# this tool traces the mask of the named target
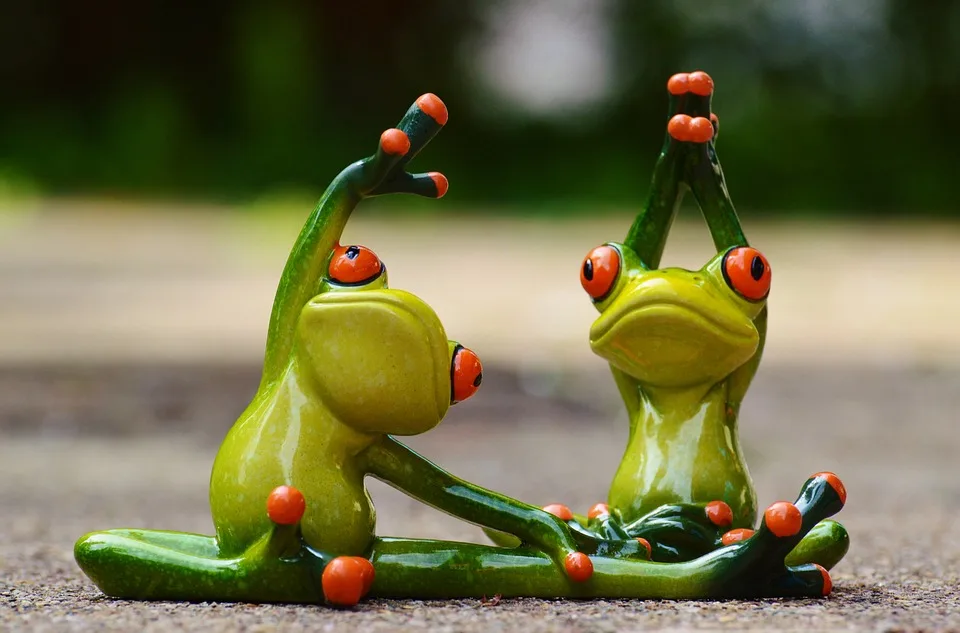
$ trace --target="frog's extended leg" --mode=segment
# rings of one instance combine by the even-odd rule
[[[377,575],[370,595],[380,597],[419,597],[423,598],[478,597],[482,595],[603,598],[645,598],[654,599],[822,596],[829,593],[832,586],[828,572],[813,563],[790,568],[784,565],[784,558],[816,523],[840,510],[843,505],[836,477],[816,476],[807,481],[795,503],[779,502],[767,509],[761,526],[751,538],[716,549],[693,560],[679,563],[663,563],[607,557],[592,557],[594,573],[588,582],[573,583],[561,573],[555,559],[526,545],[511,549],[452,543],[382,539],[376,543],[372,557]]]
[[[396,128],[384,131],[374,155],[351,164],[335,177],[306,221],[291,251],[282,274],[275,297],[268,332],[261,390],[282,375],[289,362],[296,321],[304,305],[316,295],[332,251],[339,245],[339,239],[352,212],[363,199],[387,193],[407,193],[436,198],[442,197],[447,189],[447,179],[437,172],[411,174],[405,171],[405,166],[440,130],[447,121],[447,108],[437,96],[428,93],[420,97],[409,109]]]
[[[301,493],[290,486],[280,486],[272,491],[267,501],[267,513],[273,523],[270,531],[239,556],[220,558],[215,538],[191,534],[152,530],[118,529],[88,534],[75,544],[75,556],[81,568],[106,595],[120,598],[150,600],[283,602],[319,603],[325,601],[337,605],[355,605],[369,590],[373,580],[373,568],[368,559],[350,556],[334,557],[306,546],[301,539],[299,523],[305,509],[305,501]]]

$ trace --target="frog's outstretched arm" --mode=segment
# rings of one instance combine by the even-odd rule
[[[404,168],[442,128],[448,117],[446,107],[438,97],[429,93],[420,97],[409,109],[396,128],[388,129],[382,134],[375,154],[350,165],[334,178],[305,223],[285,265],[275,297],[268,330],[263,374],[260,389],[264,389],[282,375],[290,360],[296,322],[303,307],[317,292],[331,253],[339,244],[339,239],[352,212],[363,199],[387,193],[407,193],[436,198],[442,197],[447,189],[447,179],[437,172],[414,174],[407,173]]]
[[[659,265],[669,231],[681,204],[686,188],[683,182],[683,166],[685,153],[683,145],[668,134],[665,139],[662,149],[655,166],[652,181],[645,206],[630,228],[623,244],[632,249],[638,255],[641,262],[647,269],[656,269]],[[680,112],[687,100],[686,95],[670,95],[670,113]]]
[[[367,473],[437,509],[469,522],[517,536],[523,543],[529,544],[544,552],[564,567],[570,577],[575,578],[581,573],[589,577],[588,570],[581,570],[580,566],[589,563],[585,555],[581,553],[566,524],[557,517],[536,507],[528,505],[462,480],[445,471],[391,437],[387,437],[366,449],[362,455]],[[619,550],[608,554],[646,556],[635,541],[622,541]]]

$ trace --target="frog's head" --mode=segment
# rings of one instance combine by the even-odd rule
[[[335,249],[319,293],[303,309],[299,320],[297,362],[309,377],[323,403],[342,422],[359,431],[403,435],[421,434],[439,424],[450,405],[472,396],[481,384],[482,372],[479,360],[473,352],[446,338],[445,331],[436,314],[425,302],[408,292],[388,288],[386,268],[374,253],[363,246],[341,246]]]
[[[591,348],[612,365],[643,384],[656,387],[679,388],[721,381],[749,360],[757,352],[760,336],[754,322],[764,307],[771,283],[771,268],[762,254],[750,247],[734,247],[718,254],[697,272],[675,268],[648,270],[633,250],[621,244],[608,243],[594,249],[584,259],[580,281],[601,314],[590,329]]]

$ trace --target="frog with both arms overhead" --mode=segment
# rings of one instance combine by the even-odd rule
[[[279,285],[270,322],[263,376],[257,394],[225,438],[214,464],[209,491],[216,537],[142,528],[91,532],[76,543],[75,556],[81,568],[107,595],[127,599],[320,603],[349,607],[365,597],[454,598],[487,596],[670,598],[813,596],[829,594],[830,577],[822,567],[805,561],[789,567],[781,562],[816,522],[840,510],[844,502],[834,475],[815,476],[805,484],[795,505],[783,501],[750,538],[680,562],[653,562],[648,540],[622,537],[607,520],[607,530],[590,530],[579,523],[456,478],[403,445],[394,437],[425,432],[439,424],[450,405],[473,395],[483,375],[476,355],[448,339],[434,311],[412,294],[388,288],[385,265],[368,248],[338,243],[351,211],[366,197],[393,192],[442,197],[447,185],[440,173],[409,174],[404,167],[446,123],[447,110],[435,95],[423,95],[395,127],[383,133],[375,155],[348,166],[330,185],[294,245]],[[442,511],[517,540],[511,548],[440,541],[379,537],[375,531],[375,513],[362,480],[371,475]]]

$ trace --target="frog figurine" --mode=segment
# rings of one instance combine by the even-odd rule
[[[426,93],[413,104],[397,126],[382,133],[375,155],[351,164],[335,178],[304,225],[282,273],[270,320],[262,379],[253,400],[228,433],[215,459],[209,489],[215,536],[146,529],[115,529],[86,534],[73,549],[79,566],[106,595],[125,599],[324,604],[348,608],[366,597],[418,598],[507,597],[702,598],[827,595],[832,587],[828,572],[818,564],[779,564],[816,522],[839,511],[843,504],[842,486],[834,476],[816,476],[806,482],[796,503],[780,502],[751,538],[680,563],[651,562],[649,542],[581,529],[573,518],[515,500],[456,478],[408,448],[394,437],[424,433],[439,424],[450,406],[471,397],[481,384],[482,368],[477,355],[448,338],[435,312],[415,295],[388,287],[386,266],[370,249],[339,243],[350,214],[363,199],[391,192],[439,198],[447,191],[447,180],[438,173],[409,174],[404,167],[447,123],[447,109],[438,97]],[[377,537],[374,509],[363,482],[372,475],[435,508],[517,540],[513,548],[431,540]]]
[[[771,267],[765,256],[747,242],[730,198],[715,147],[720,120],[710,111],[714,84],[708,74],[700,71],[676,74],[667,81],[670,109],[664,146],[656,164],[647,205],[637,217],[623,243],[610,242],[593,249],[581,263],[580,282],[600,314],[590,329],[589,339],[592,350],[607,361],[629,414],[630,430],[627,446],[610,488],[607,503],[596,504],[577,524],[586,530],[594,523],[597,533],[648,540],[654,561],[685,561],[752,535],[757,515],[756,495],[738,439],[737,418],[745,393],[758,368],[767,330],[767,300],[771,285]],[[658,269],[667,236],[685,192],[693,193],[710,229],[717,252],[700,270]],[[817,525],[787,558],[787,564],[816,563],[830,570],[845,554],[850,541],[843,525],[828,519]],[[846,493],[833,474],[826,474],[843,498]]]

